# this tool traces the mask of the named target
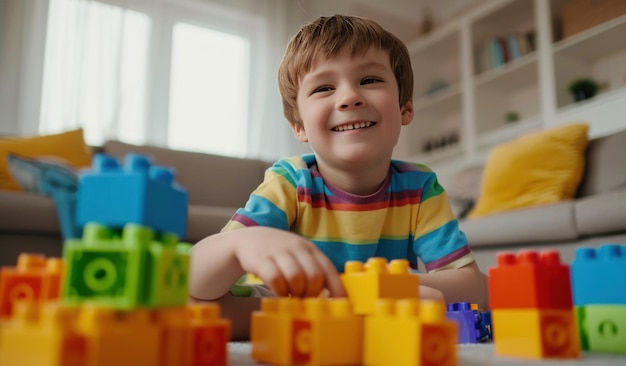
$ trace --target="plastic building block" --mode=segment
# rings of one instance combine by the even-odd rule
[[[172,169],[160,166],[152,166],[148,158],[140,155],[130,154],[126,156],[123,169],[115,158],[102,154],[94,156],[92,169],[81,174],[79,183],[77,207],[77,220],[79,225],[84,225],[90,222],[97,222],[112,228],[121,228],[128,223],[133,223],[150,227],[158,233],[174,233],[180,238],[185,238],[187,215],[187,192],[175,183]]]
[[[493,309],[492,313],[494,325],[495,352],[497,355],[535,359],[553,358],[558,359],[580,358],[580,346],[574,309]]]
[[[63,301],[71,306],[89,303],[116,309],[127,310],[140,306],[158,307],[165,306],[181,306],[187,303],[189,256],[188,252],[189,244],[176,243],[175,235],[164,235],[159,242],[151,229],[133,224],[126,225],[121,233],[98,224],[90,223],[85,228],[82,240],[72,239],[66,241],[64,247],[64,255],[68,265],[63,294]]]
[[[434,366],[457,365],[457,327],[456,322],[446,319],[446,306],[444,302],[424,301],[414,299],[396,300],[386,299],[377,301],[376,311],[372,314],[365,317],[364,365],[425,365]]]
[[[388,265],[386,258],[376,258],[371,258],[364,264],[359,261],[348,261],[345,265],[345,270],[341,277],[342,282],[353,305],[354,313],[360,315],[374,313],[377,300],[387,298],[392,299],[419,298],[419,279],[418,275],[410,273],[408,260],[391,260]]]
[[[577,248],[575,258],[571,265],[571,273],[574,304],[578,306],[584,306],[590,304],[626,304],[626,291],[616,291],[616,289],[622,289],[626,287],[626,246],[614,244],[606,244],[597,249],[589,248]]]
[[[571,291],[570,273],[569,266],[560,262],[559,254],[555,251],[547,251],[540,253],[532,251],[521,251],[517,256],[511,253],[502,253],[497,256],[498,265],[489,269],[490,309],[518,309],[529,308],[552,309],[571,309],[573,305]]]
[[[220,309],[218,305],[213,303],[203,303],[199,304],[190,305],[190,323],[192,350],[190,365],[213,365],[218,366],[227,365],[228,361],[227,352],[227,344],[230,339],[230,321],[220,318]]]
[[[158,365],[159,355],[157,351],[160,346],[160,329],[147,309],[136,309],[132,311],[120,311],[83,305],[79,319],[79,328],[88,340],[88,365],[93,366],[128,365]]]
[[[493,331],[492,318],[491,311],[480,311],[481,319],[480,325],[481,337],[482,338],[486,340],[493,340]]]
[[[480,314],[476,311],[471,309],[471,304],[467,302],[462,302],[458,303],[453,303],[447,304],[447,309],[446,316],[447,318],[456,322],[458,327],[458,332],[457,343],[463,344],[472,343],[478,343],[485,336],[481,332],[480,326],[481,320]]]
[[[352,313],[350,303],[345,299],[308,298],[303,300],[295,298],[263,298],[261,304],[261,310],[253,313],[251,327],[252,358],[259,362],[283,365],[303,364],[316,365],[338,365],[361,364],[362,359],[363,323],[363,318]]]
[[[58,299],[62,279],[65,267],[63,259],[59,258],[52,258],[46,259],[43,255],[23,253],[18,258],[17,267],[3,267],[0,271],[0,318],[5,318],[11,315],[13,302],[19,300],[39,302]]]
[[[15,310],[12,317],[4,322],[0,328],[0,365],[76,366],[87,365],[87,342],[84,335],[76,331],[76,325],[80,310],[58,307],[56,303],[49,303],[44,306],[40,303],[28,301],[16,301]]]
[[[626,354],[626,305],[589,305],[582,307],[576,307],[576,312],[579,328],[581,345],[582,349],[594,352],[600,352]]]

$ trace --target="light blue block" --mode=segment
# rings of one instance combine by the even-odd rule
[[[626,262],[626,246],[617,244],[606,244],[597,249],[591,248],[577,248],[575,258],[570,267],[572,283],[573,298],[575,306],[583,306],[591,304],[626,304]]]
[[[172,169],[160,166],[152,166],[150,160],[145,156],[134,154],[127,154],[123,168],[114,157],[98,153],[94,158],[91,170],[83,171],[80,177],[77,200],[77,221],[80,226],[84,226],[87,222],[96,222],[112,228],[121,228],[128,223],[134,223],[152,228],[156,233],[173,233],[181,239],[185,237],[187,218],[187,194],[185,190],[174,182],[174,174]]]

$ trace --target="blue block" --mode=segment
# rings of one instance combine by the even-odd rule
[[[91,170],[83,171],[80,177],[77,200],[77,222],[81,227],[90,222],[97,222],[111,228],[121,229],[128,223],[133,223],[149,227],[158,233],[172,233],[181,238],[185,237],[187,218],[187,194],[185,190],[174,182],[174,174],[172,169],[160,166],[152,166],[150,160],[145,156],[134,154],[127,154],[123,168],[114,157],[103,154],[99,154],[94,157]]]
[[[570,267],[572,283],[573,298],[575,306],[584,306],[590,304],[626,304],[626,262],[626,246],[617,244],[606,244],[597,249],[591,248],[577,248],[575,258]]]
[[[447,304],[447,308],[446,317],[450,320],[455,321],[458,325],[458,330],[457,343],[461,344],[478,343],[481,339],[481,332],[479,328],[480,318],[477,312],[471,310],[471,303],[463,302],[458,303],[451,303]]]

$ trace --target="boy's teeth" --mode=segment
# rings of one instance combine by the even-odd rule
[[[336,131],[344,131],[356,129],[369,127],[373,125],[375,123],[369,122],[360,122],[362,123],[357,123],[339,126],[333,129]]]

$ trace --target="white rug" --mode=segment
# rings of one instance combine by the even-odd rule
[[[478,344],[458,345],[458,366],[499,366],[544,365],[548,366],[552,365],[557,366],[583,365],[606,366],[626,366],[626,355],[616,355],[592,353],[584,353],[580,359],[574,360],[557,360],[535,361],[520,359],[506,358],[495,356],[492,343]],[[228,344],[229,352],[229,365],[258,365],[255,361],[250,358],[250,351],[251,347],[249,342],[232,342]]]

